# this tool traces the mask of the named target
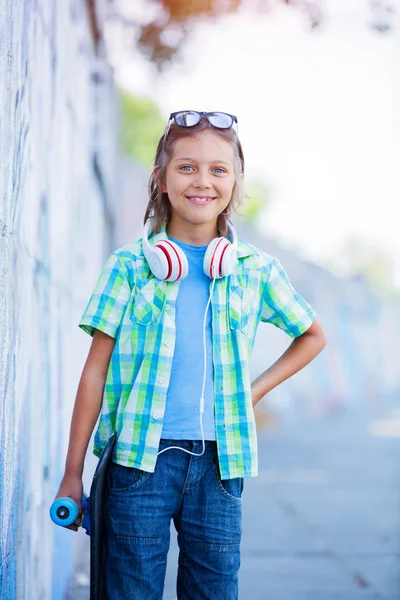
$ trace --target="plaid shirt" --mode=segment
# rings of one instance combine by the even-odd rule
[[[113,252],[106,262],[79,325],[83,330],[93,336],[95,327],[116,339],[108,370],[99,424],[95,435],[93,453],[99,457],[108,438],[116,431],[118,435],[113,458],[119,464],[151,472],[155,469],[175,345],[175,308],[180,282],[160,281],[151,273],[143,254],[142,241],[138,240]],[[307,302],[294,290],[278,259],[239,240],[237,267],[229,277],[216,280],[211,301],[213,341],[215,428],[220,470],[222,479],[257,476],[258,469],[256,428],[252,402],[249,362],[259,321],[272,323],[293,338],[303,334],[313,322],[315,314]],[[165,227],[159,233],[151,236],[152,243],[167,238]]]

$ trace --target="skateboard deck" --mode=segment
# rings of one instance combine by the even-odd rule
[[[90,490],[89,502],[90,526],[90,600],[102,600],[103,596],[104,545],[104,521],[105,517],[104,510],[106,479],[107,468],[110,461],[115,443],[118,435],[114,433],[107,442],[103,450],[96,468]]]

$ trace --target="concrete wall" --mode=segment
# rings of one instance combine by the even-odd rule
[[[113,245],[114,198],[116,178],[116,99],[112,73],[100,47],[96,48],[86,2],[46,0],[31,1],[3,0],[0,12],[0,382],[0,597],[9,600],[62,599],[72,567],[75,535],[51,524],[48,512],[62,476],[68,440],[70,418],[78,381],[89,344],[87,336],[76,327],[99,272]]]

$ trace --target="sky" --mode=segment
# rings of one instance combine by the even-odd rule
[[[399,227],[400,179],[399,174],[400,140],[400,71],[399,67],[400,23],[396,16],[396,30],[382,35],[367,26],[372,17],[367,0],[325,0],[321,5],[327,15],[322,27],[311,32],[303,15],[278,3],[270,13],[262,14],[249,10],[211,22],[203,22],[196,27],[184,49],[181,59],[159,77],[138,52],[123,52],[117,41],[113,41],[113,59],[118,83],[134,93],[152,96],[166,120],[170,112],[182,109],[221,110],[238,115],[240,136],[246,159],[246,178],[263,182],[270,191],[271,204],[257,225],[282,245],[294,249],[301,257],[329,266],[338,273],[343,270],[342,249],[346,238],[356,237],[388,254],[395,264],[395,284],[400,290],[400,242]]]

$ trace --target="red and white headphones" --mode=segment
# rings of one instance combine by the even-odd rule
[[[168,239],[158,241],[155,246],[151,246],[148,239],[151,232],[151,219],[146,221],[143,233],[143,252],[151,270],[155,277],[161,280],[172,281],[183,279],[187,276],[189,268],[187,258],[182,249],[176,244]],[[203,268],[206,275],[213,279],[217,279],[225,277],[232,273],[236,264],[237,258],[237,234],[232,224],[228,220],[228,228],[232,243],[226,237],[218,237],[213,239],[208,246],[204,257]]]

